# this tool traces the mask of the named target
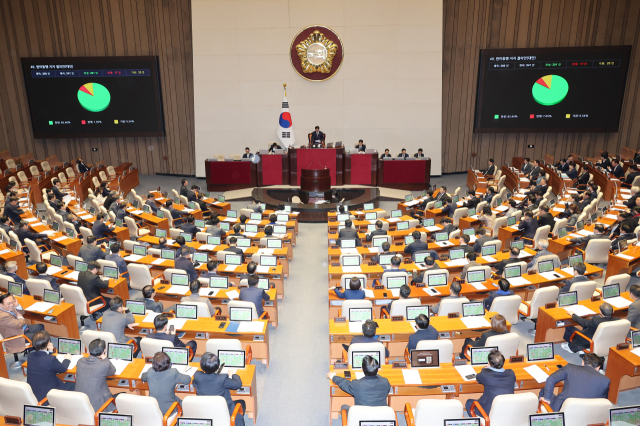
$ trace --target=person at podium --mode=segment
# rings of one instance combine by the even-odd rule
[[[268,152],[273,153],[278,149],[279,150],[284,149],[276,142],[274,142],[269,148]]]
[[[366,150],[366,144],[365,146],[362,139],[360,139],[358,144],[357,147],[358,152],[360,152],[364,153]]]
[[[405,159],[409,157],[409,156],[406,151],[407,150],[403,148],[401,151],[401,152],[398,156],[398,158],[402,158]]]
[[[309,146],[320,146],[318,145],[324,146],[325,137],[325,133],[321,132],[319,126],[316,126],[314,132],[311,133],[309,137]]]
[[[414,154],[415,159],[416,158],[420,158],[424,157],[423,150],[422,148],[419,148],[417,153]]]
[[[391,157],[392,157],[389,151],[389,149],[385,149],[384,154],[381,155],[380,159],[382,159],[386,157],[390,158]]]

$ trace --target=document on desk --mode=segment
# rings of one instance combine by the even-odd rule
[[[365,293],[365,297],[368,298],[374,298],[375,296],[373,290],[369,289],[365,289],[364,291]]]
[[[125,261],[135,262],[143,258],[144,256],[132,254],[124,258]]]
[[[523,251],[520,252],[518,258],[523,258],[532,257],[533,255],[523,250]]]
[[[227,291],[226,294],[227,298],[232,299],[230,300],[237,299],[239,296],[239,292],[236,290],[230,290],[232,291]]]
[[[169,326],[174,325],[175,330],[179,330],[183,328],[187,320],[188,319],[183,318],[177,319],[179,318],[171,318],[173,319],[169,319],[168,324]]]
[[[63,236],[61,237],[60,237],[53,239],[54,241],[59,242],[63,241],[69,238],[67,236]]]
[[[515,231],[519,230],[519,225],[517,224],[507,227],[512,230],[517,230]]]
[[[532,376],[538,383],[542,383],[546,382],[546,381],[549,376],[549,375],[542,370],[538,365],[532,365],[528,367],[525,367],[524,370]]]
[[[553,280],[566,278],[557,272],[552,271],[550,272],[539,273],[540,276],[548,280]]]
[[[71,355],[71,361],[68,367],[67,371],[74,369],[79,359],[83,358],[83,355]],[[57,355],[56,356],[57,360],[62,363],[63,362],[66,355],[64,354],[59,354]]]
[[[634,257],[621,253],[619,253],[615,255],[617,257],[628,260],[633,260],[634,258]]]
[[[78,280],[79,272],[80,271],[74,271],[64,275],[64,277],[63,278],[67,280],[76,281]]]
[[[458,365],[460,366],[455,366],[455,368],[461,376],[464,381],[474,381],[475,379],[476,374],[477,374],[473,366],[469,365]],[[467,376],[470,376],[473,375],[473,378],[467,378]]]
[[[231,272],[235,271],[238,265],[225,265],[225,269],[223,269],[227,272]]]
[[[617,215],[609,214],[608,214],[604,216],[606,217],[604,218],[615,220],[617,220]]]
[[[199,251],[213,251],[215,248],[215,246],[213,245],[204,244],[199,247]]]
[[[85,215],[78,216],[78,217],[84,220],[88,220],[93,218],[93,216],[89,214]]]
[[[342,269],[343,273],[361,273],[362,271],[361,266],[343,266]]]
[[[568,274],[573,277],[574,275],[574,271],[573,267],[564,267],[566,268],[561,268],[561,271]]]
[[[143,373],[147,372],[152,366],[152,364],[145,364],[139,376],[139,378],[141,378]]]
[[[434,225],[435,226],[429,226],[425,227],[426,230],[430,232],[437,232],[441,230],[442,228],[439,227]]]
[[[215,297],[219,291],[219,289],[214,289],[207,287],[203,288],[200,288],[199,291],[199,295],[205,297]]]
[[[387,222],[392,223],[393,223],[397,222],[401,220],[401,218],[395,217],[393,218],[389,218],[388,217]]]
[[[497,259],[491,256],[483,256],[480,258],[487,262],[493,263],[497,263],[498,262]]]
[[[380,247],[369,247],[369,252],[372,253],[380,253]],[[8,249],[7,251],[9,251]]]
[[[633,353],[635,355],[640,357],[640,347],[635,349],[634,349],[629,352]]]
[[[344,254],[358,254],[358,249],[356,248],[340,248],[341,253]]]
[[[138,215],[139,215],[143,213],[143,211],[141,210],[134,210],[130,212],[133,214]]]
[[[433,296],[441,294],[437,289],[438,288],[423,288],[423,291],[430,296]]]
[[[185,286],[179,285],[180,286],[175,286],[171,285],[169,289],[167,289],[165,293],[168,294],[173,294],[182,295],[186,294],[189,290],[189,286]]]
[[[459,266],[463,266],[469,263],[468,260],[463,258],[464,259],[458,259],[451,261],[449,261],[445,262],[446,265],[450,267]]]
[[[61,271],[62,271],[62,268],[55,266],[49,266],[47,269],[46,274],[48,275],[52,275]],[[0,252],[1,255],[3,253],[1,252]]]
[[[160,313],[152,312],[148,312],[142,322],[147,323],[153,323],[155,319]]]
[[[616,296],[618,297],[613,297],[604,299],[604,301],[610,304],[619,309],[628,307],[632,302],[625,298],[620,296]]]
[[[193,366],[177,366],[175,367],[180,373],[188,375],[192,378],[197,370],[198,372],[198,368]]]
[[[34,218],[36,217],[32,218],[29,218],[23,219],[24,221],[29,222],[27,223],[33,222],[38,220],[38,218]]]
[[[485,317],[481,316],[470,316],[461,318],[462,321],[468,329],[482,328],[491,327],[491,324],[487,321]]]
[[[595,315],[596,313],[590,309],[582,305],[572,305],[563,308],[566,312],[572,315],[575,314],[575,315],[583,317],[584,316]]]
[[[259,225],[261,224],[261,220],[250,220],[246,223],[251,224]]]
[[[496,209],[494,210],[501,211],[507,211],[509,207],[507,206],[502,205],[494,208]]]
[[[50,230],[46,230],[44,231],[39,232],[42,234],[48,235],[56,233],[56,231]]]
[[[483,284],[479,282],[473,282],[475,283],[470,283],[475,289],[480,290],[486,290],[487,287]]]
[[[269,266],[259,265],[261,266],[257,266],[256,270],[258,274],[264,274],[269,272]]]
[[[511,285],[516,286],[522,286],[531,284],[532,283],[522,277],[512,277],[514,278],[509,278],[507,279]]]
[[[154,265],[160,265],[166,260],[162,258],[157,258],[159,259],[155,259],[152,263]]]
[[[365,377],[364,372],[360,371],[355,371],[355,376],[357,380],[359,380]]]
[[[10,252],[12,250],[6,249],[1,251],[0,250],[0,255],[3,254]]]
[[[274,251],[274,249],[260,248],[256,254],[261,255],[273,255]]]
[[[595,233],[592,232],[584,229],[581,230],[576,232],[582,236],[589,236]]]
[[[118,359],[110,359],[111,363],[113,364],[116,369],[116,371],[114,375],[120,375],[131,362],[131,361],[122,360]]]
[[[394,288],[396,289],[389,289],[393,296],[393,297],[398,298],[399,296],[400,289],[398,288]]]
[[[240,332],[249,333],[260,333],[264,331],[264,327],[265,323],[258,321],[241,321],[238,327],[237,332],[242,333]]]
[[[238,219],[236,218],[227,217],[222,221],[227,222],[234,222]]]
[[[410,385],[422,385],[422,381],[420,375],[419,370],[409,369],[403,369],[402,371],[405,383],[405,384]]]
[[[360,321],[351,322],[352,321],[348,322],[349,332],[352,333],[362,333],[362,325],[365,323]]]
[[[418,200],[414,200],[409,202],[404,203],[404,205],[408,207],[413,206],[419,204],[420,201]]]
[[[37,302],[24,309],[27,311],[36,312],[45,312],[57,305],[47,302]]]
[[[555,207],[551,210],[553,211],[558,212],[564,212],[565,210],[564,208]]]

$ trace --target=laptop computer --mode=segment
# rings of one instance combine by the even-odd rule
[[[396,276],[394,277],[388,277],[387,280],[387,289],[394,289],[402,287],[402,286],[407,284],[407,276]]]
[[[229,218],[237,218],[237,211],[233,210],[228,210],[226,213],[226,217]]]
[[[578,255],[569,256],[569,266],[572,267],[579,263],[583,263],[583,258],[582,254],[576,254]]]
[[[50,257],[50,262],[52,266],[62,267],[62,257],[57,255],[53,255],[53,253]]]
[[[374,203],[366,203],[364,204],[363,205],[363,209],[364,211],[369,210],[374,210]]]
[[[405,230],[409,229],[409,222],[405,221],[401,222],[397,222],[396,228],[399,232],[401,230]]]
[[[171,285],[183,286],[187,286],[191,283],[189,283],[189,278],[188,274],[174,273],[172,273],[171,278]]]
[[[466,277],[467,283],[469,283],[484,282],[486,279],[485,274],[485,270],[483,269],[484,270],[467,271]]]
[[[542,261],[538,262],[538,273],[550,272],[554,270],[554,261],[552,260],[545,260],[547,261]]]
[[[103,412],[99,412],[99,426],[133,426],[133,416],[125,414],[118,414]]]
[[[21,283],[12,282],[8,282],[8,293],[16,297],[22,297],[23,295],[23,284]]]
[[[237,254],[226,254],[225,257],[225,264],[230,265],[241,265],[242,263],[242,259],[241,255]]]
[[[88,263],[86,262],[80,261],[76,261],[75,263],[75,267],[74,269],[79,272],[87,271],[88,269]]]
[[[24,426],[55,426],[55,407],[46,407],[34,405],[24,405],[23,410],[23,422]]]
[[[511,216],[507,218],[507,226],[512,226],[516,224],[517,220],[518,219],[514,216]]]
[[[429,252],[421,252],[423,253],[418,252],[413,254],[413,261],[416,263],[424,263],[426,258],[430,256],[432,254]]]
[[[147,254],[147,246],[137,244],[133,246],[133,254],[135,255],[146,256]]]
[[[287,214],[277,214],[277,222],[288,222],[289,220],[289,215]]]
[[[257,213],[255,212],[250,214],[250,220],[262,220],[262,213]]]
[[[167,230],[158,228],[156,228],[155,233],[155,237],[160,238],[166,238],[167,234]]]
[[[558,412],[554,413],[538,414],[529,415],[529,420],[530,426],[565,426],[564,416],[564,412]]]
[[[447,275],[444,273],[440,274],[431,274],[427,275],[427,283],[429,287],[444,286],[448,285],[447,284]]]
[[[411,244],[411,243],[415,242],[413,236],[409,235],[405,236],[404,237],[404,244],[407,245]]]
[[[208,261],[208,254],[203,252],[194,252],[192,257],[194,262],[205,263],[209,262]]]
[[[212,421],[211,419],[188,418],[186,417],[179,417],[177,420],[177,426],[213,426]]]
[[[225,289],[229,288],[229,277],[225,276],[224,277],[218,276],[212,276],[210,277],[209,278],[209,287],[212,288],[225,288]]]
[[[377,220],[377,213],[375,212],[367,212],[369,213],[365,213],[365,220]]]
[[[571,292],[559,293],[558,298],[558,307],[564,307],[578,304],[577,291],[569,291]]]
[[[176,304],[175,307],[176,318],[183,318],[195,320],[198,318],[197,311],[197,305],[181,304]]]
[[[171,249],[162,249],[161,252],[161,258],[164,259],[175,260],[175,251]]]
[[[192,242],[192,238],[193,238],[192,234],[188,233],[180,233],[180,236],[184,238],[185,240],[185,242]]]
[[[217,236],[207,236],[207,244],[210,245],[217,246],[221,244],[221,237]]]
[[[383,266],[387,266],[391,264],[391,259],[396,256],[395,254],[391,253],[387,254],[380,254],[379,257],[379,265]]]
[[[275,239],[271,238],[269,239],[267,239],[267,248],[278,249],[282,249],[283,247],[283,241],[279,239]]]
[[[463,419],[445,419],[444,422],[444,426],[481,426],[481,424],[479,418],[465,418]]]
[[[553,342],[546,342],[544,343],[539,343],[527,344],[527,358],[530,362],[546,360],[552,360],[555,358],[554,353],[554,346]]]
[[[449,236],[447,232],[437,232],[439,233],[435,233],[435,241],[438,242],[447,241],[449,238]]]
[[[603,299],[606,299],[620,296],[620,287],[618,283],[613,283],[615,284],[605,285],[603,286],[602,291]]]
[[[229,231],[230,229],[230,223],[228,222],[219,222],[220,229],[225,231]]]
[[[133,357],[133,344],[107,343],[107,355],[109,359],[112,359],[128,361],[132,361]]]
[[[521,270],[521,266],[519,265],[516,265],[512,266],[506,266],[504,269],[504,277],[508,279],[508,278],[512,278],[521,277],[522,272]]]
[[[351,367],[354,369],[358,369],[362,367],[362,361],[366,356],[370,356],[374,358],[380,366],[380,353],[376,351],[352,351],[351,356]]]
[[[423,219],[423,225],[424,227],[428,227],[435,226],[435,219],[433,218]]]
[[[465,255],[465,253],[464,249],[459,249],[455,248],[457,249],[450,249],[449,252],[449,259],[452,260],[464,259]]]
[[[523,250],[524,248],[524,240],[519,240],[517,241],[512,241],[510,245],[511,248],[518,248],[519,250]]]
[[[409,202],[413,200],[413,196],[412,194],[408,194],[406,195],[405,196],[405,202]]]
[[[475,347],[470,348],[471,354],[471,365],[484,365],[488,364],[488,358],[489,354],[492,350],[496,350],[499,348],[497,347]]]
[[[269,290],[269,279],[267,278],[259,278],[257,286],[257,288],[260,288],[266,291],[267,290]]]
[[[161,219],[164,218],[164,212],[162,210],[158,209],[156,213],[156,216]]]
[[[344,222],[349,219],[350,215],[349,214],[341,213],[342,214],[337,214],[336,217],[338,222]]]
[[[635,406],[616,407],[610,409],[609,418],[609,426],[621,426],[640,425],[640,404]]]
[[[277,266],[277,257],[272,255],[263,255],[259,256],[259,265],[262,266],[274,267]]]
[[[64,338],[60,337],[58,340],[58,354],[62,354],[81,355],[81,340],[79,339]]]
[[[245,369],[245,364],[246,356],[244,350],[218,350],[218,357],[220,361],[220,364],[225,364],[225,368],[241,369]]]
[[[253,321],[252,315],[253,313],[251,308],[237,307],[229,307],[229,321]]]
[[[346,255],[341,257],[342,261],[342,266],[360,266],[361,262],[361,258],[359,255],[355,256],[346,256]]]
[[[474,228],[464,228],[462,232],[463,235],[474,236],[476,231]]]
[[[416,317],[423,314],[428,317],[430,316],[429,305],[421,305],[419,306],[407,306],[406,309],[406,319],[409,321],[414,321]]]
[[[484,256],[492,256],[496,254],[497,250],[497,245],[493,244],[489,244],[491,245],[482,246],[481,249],[481,255]]]
[[[116,281],[119,277],[118,267],[103,266],[103,276],[106,278],[111,279],[116,279]]]
[[[636,330],[638,331],[633,331],[629,334],[631,334],[631,341],[633,348],[640,347],[640,330]]]
[[[252,224],[246,224],[245,227],[245,232],[252,233],[257,233],[258,231],[258,225]]]
[[[283,234],[287,234],[287,227],[284,225],[274,225],[273,228],[273,233],[274,235]]]
[[[340,247],[343,248],[355,248],[356,246],[356,240],[354,239],[347,239],[343,240],[340,240]]]
[[[557,234],[558,234],[558,238],[563,238],[567,236],[568,232],[568,231],[567,227],[561,227],[563,228],[559,228]]]
[[[146,311],[146,306],[145,302],[141,301],[130,300],[126,300],[125,305],[132,314],[137,315],[145,315]]]
[[[362,322],[373,319],[372,312],[373,308],[350,308],[348,314],[348,321],[353,322]]]
[[[144,206],[143,204],[143,212],[149,214],[151,214],[152,213],[151,208],[149,205],[145,204]]]
[[[177,365],[187,366],[189,362],[189,348],[169,347],[163,347],[161,351],[168,355],[171,360],[172,364]]]
[[[372,240],[372,246],[375,247],[381,247],[383,243],[388,241],[387,238],[387,236],[380,236],[376,237],[373,237]]]
[[[61,295],[60,291],[57,291],[48,289],[44,289],[43,300],[43,301],[56,304],[60,304],[61,299]]]
[[[391,218],[397,218],[402,217],[402,211],[400,210],[391,210]]]
[[[419,350],[415,349],[410,351],[410,356],[411,368],[440,367],[439,356],[439,349],[425,350]]]
[[[463,317],[476,316],[484,316],[485,312],[484,310],[484,306],[483,302],[471,302],[467,303],[463,303],[462,305]]]

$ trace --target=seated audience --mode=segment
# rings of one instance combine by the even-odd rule
[[[76,368],[76,376],[75,391],[84,393],[88,397],[93,408],[96,412],[113,396],[107,383],[107,378],[116,374],[116,368],[107,357],[106,344],[104,340],[96,339],[90,343],[88,348],[89,356],[78,360]],[[104,411],[112,411],[116,409],[115,405],[112,402]]]
[[[487,415],[491,412],[491,408],[494,398],[500,395],[505,395],[514,394],[514,386],[516,381],[516,377],[513,370],[504,368],[505,358],[496,348],[489,353],[488,360],[488,364],[476,376],[477,383],[484,385],[484,390],[482,395],[477,401]],[[471,416],[471,407],[475,400],[468,399],[465,406],[467,413]],[[481,415],[477,409],[474,414]]]
[[[414,334],[409,337],[407,348],[409,351],[416,349],[418,342],[425,340],[438,340],[439,336],[438,331],[434,327],[430,325],[430,320],[428,316],[423,314],[419,314],[415,319],[415,322],[418,329]]]
[[[33,336],[32,341],[34,351],[28,354],[27,382],[30,386],[37,400],[40,401],[46,398],[48,392],[53,389],[73,391],[75,387],[75,383],[71,382],[63,382],[56,375],[67,372],[72,358],[71,354],[66,354],[62,362],[52,355],[55,349],[51,341],[48,331],[39,331]]]
[[[169,355],[163,352],[157,352],[153,358],[152,367],[141,375],[141,381],[147,383],[149,388],[149,395],[157,400],[160,409],[163,414],[166,413],[174,402],[182,403],[181,399],[176,396],[175,389],[177,384],[191,384],[191,376],[180,373],[174,368],[172,368],[172,363]]]

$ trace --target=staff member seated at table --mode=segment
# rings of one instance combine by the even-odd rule
[[[563,287],[560,288],[559,292],[562,293],[569,292],[572,284],[574,283],[583,282],[589,281],[589,278],[583,275],[586,273],[586,265],[581,262],[576,264],[573,268],[574,274],[574,278],[567,280],[562,281]]]
[[[6,273],[4,274],[12,278],[13,278],[14,282],[21,284],[23,284],[23,293],[27,295],[31,295],[30,294],[26,286],[25,280],[16,273],[18,268],[17,261],[10,261],[5,263],[5,267]]]
[[[538,228],[538,221],[533,218],[533,213],[530,211],[526,211],[524,215],[524,220],[521,220],[518,225],[518,229],[523,232],[522,238],[533,239]]]
[[[147,311],[158,313],[162,313],[163,309],[163,304],[154,300],[156,293],[154,287],[151,285],[146,285],[142,290],[143,297],[134,300],[145,302],[145,307]]]
[[[207,272],[205,272],[201,273],[200,277],[203,278],[207,278],[207,279],[214,276],[219,276],[219,274],[217,274],[217,262],[213,261],[208,261],[206,265],[207,267]],[[232,285],[231,281],[229,284]]]
[[[376,329],[378,325],[375,321],[371,320],[366,320],[362,325],[362,336],[354,336],[351,341],[349,345],[345,344],[342,345],[344,349],[348,352],[349,346],[355,343],[372,343],[379,342],[379,336],[376,336]],[[385,356],[389,358],[389,351],[387,348],[385,351]]]
[[[425,340],[438,340],[439,336],[438,332],[434,327],[430,325],[430,318],[422,313],[415,318],[415,322],[418,328],[418,329],[414,334],[409,337],[407,348],[409,351],[416,349],[418,342]]]
[[[391,253],[390,250],[391,246],[389,242],[383,242],[381,246],[382,252],[382,253],[375,255],[371,258],[371,261],[377,263],[375,264],[379,264],[381,254],[387,254]]]
[[[262,213],[262,208],[259,203],[257,199],[253,198],[252,199],[252,204],[246,206],[245,208],[251,210],[255,213]]]
[[[357,146],[356,147],[358,152],[365,152],[366,150],[366,144],[365,146],[362,139],[360,139]]]
[[[224,251],[232,252],[241,256],[241,261],[243,264],[245,260],[244,253],[241,248],[237,248],[237,240],[238,240],[235,236],[230,238],[229,239],[229,247],[225,248]]]
[[[508,280],[501,277],[498,282],[499,290],[489,293],[488,297],[483,301],[485,310],[489,310],[494,300],[499,297],[503,296],[507,296],[514,295],[514,292],[510,290],[510,284]]]
[[[420,240],[421,236],[421,232],[416,230],[412,232],[412,236],[415,241],[405,246],[403,252],[412,255],[417,252],[422,251],[428,250],[428,243]]]
[[[492,264],[492,268],[496,270],[496,275],[502,275],[505,267],[506,266],[511,263],[515,263],[520,261],[519,256],[520,250],[516,247],[512,247],[510,250],[510,254],[509,258],[503,260],[493,265]]]
[[[167,200],[165,204],[166,209],[170,212],[171,216],[174,221],[174,225],[177,225],[183,222],[182,214],[188,215],[188,212],[182,213],[182,211],[178,210],[173,207],[173,201],[171,200]]]
[[[342,377],[338,376],[333,372],[328,372],[327,377],[342,390],[348,393],[354,397],[354,405],[367,406],[388,406],[388,395],[391,388],[388,379],[378,375],[379,363],[372,357],[368,355],[362,359],[362,369],[365,376],[361,379],[356,379],[348,380]],[[348,413],[350,406],[344,405],[340,408]]]
[[[216,217],[215,217],[205,223],[207,224],[206,232],[209,234],[215,237],[223,237],[225,233],[224,230],[221,229],[220,224],[220,220]]]
[[[19,198],[11,196],[8,203],[5,202],[4,211],[4,215],[6,215],[14,224],[18,224],[21,220],[20,215],[26,212],[18,207]]]
[[[319,126],[315,126],[315,130],[311,134],[309,142],[310,146],[311,145],[323,144],[325,139],[325,135],[322,131],[321,133]]]
[[[28,226],[28,222],[23,220],[18,223],[17,230],[16,228],[15,232],[23,246],[25,245],[25,237],[35,242],[42,239],[47,238],[47,234],[35,233],[30,231]],[[27,248],[22,249],[28,252]]]
[[[96,216],[96,220],[93,224],[92,230],[92,234],[99,240],[106,240],[108,238],[107,233],[112,233],[113,229],[104,223],[106,216],[104,213],[100,213]]]
[[[123,344],[128,342],[129,338],[125,336],[124,331],[126,327],[132,331],[137,324],[132,313],[124,305],[124,301],[119,296],[115,296],[109,300],[109,309],[103,315],[102,320],[101,331],[111,332],[119,343]],[[133,356],[135,358],[139,351],[139,343],[142,337],[134,337],[137,343],[138,349]]]
[[[449,286],[450,294],[451,295],[441,298],[440,301],[437,306],[433,306],[431,307],[431,311],[435,314],[437,314],[439,310],[442,300],[449,299],[457,299],[461,298],[460,293],[462,289],[460,282],[456,281],[455,281]]]
[[[442,212],[445,216],[452,219],[457,208],[457,205],[450,200],[452,199],[447,198],[443,200]]]
[[[476,376],[477,383],[484,385],[484,390],[482,395],[477,401],[486,414],[490,413],[492,404],[494,398],[500,395],[505,395],[514,394],[514,386],[516,381],[516,377],[513,370],[504,368],[505,357],[495,348],[488,354],[488,363]],[[465,405],[466,411],[470,416],[472,404],[476,401],[469,398]],[[474,414],[479,415],[477,409]]]
[[[459,247],[457,248],[464,250],[465,254],[474,252],[473,246],[469,246],[468,244],[470,241],[470,237],[471,236],[464,234],[460,236],[459,241]]]
[[[22,314],[24,311],[14,296],[8,293],[0,295],[0,332],[4,339],[20,335],[24,335],[32,341],[36,333],[44,330],[44,326],[40,324],[27,325],[25,320]],[[25,343],[24,339],[15,339],[4,342],[4,346],[7,353],[18,353],[24,351],[25,347]]]
[[[548,250],[549,244],[549,240],[547,238],[538,240],[537,247],[538,245],[538,251],[528,264],[527,267],[529,270],[534,267],[538,259],[544,256],[549,256],[555,254]],[[555,256],[553,260],[554,264],[553,263],[554,268],[560,268],[561,266],[558,256]]]
[[[622,318],[613,317],[613,307],[606,302],[601,304],[599,309],[600,315],[595,316],[588,318],[584,318],[573,314],[571,319],[578,325],[582,327],[580,333],[591,339],[596,331],[598,326],[602,323],[618,320]],[[566,350],[573,353],[580,352],[584,349],[589,348],[590,346],[589,342],[581,336],[576,334],[570,343],[570,339],[574,332],[574,331],[578,331],[576,327],[570,326],[566,328],[563,338],[566,342],[562,343],[561,347]]]
[[[473,209],[481,202],[480,198],[477,197],[474,190],[469,189],[467,192],[467,196],[466,197],[467,201],[463,202],[462,206],[467,208],[469,209]]]
[[[353,222],[349,218],[345,222],[345,228],[339,231],[337,243],[339,246],[342,240],[348,240],[353,239],[356,243],[356,247],[362,246],[362,243],[358,236],[357,230],[352,227]]]
[[[566,173],[569,178],[572,179],[572,180],[577,178],[578,176],[578,174],[575,168],[575,163],[571,162],[570,164],[569,162],[569,169]]]
[[[390,153],[389,149],[385,149],[384,153],[381,155],[380,159],[384,158],[387,157],[385,158],[390,158],[392,157]]]
[[[483,197],[483,201],[484,201],[490,204],[493,199],[495,196],[496,195],[495,190],[493,187],[489,186],[487,189],[487,191]]]
[[[218,356],[209,352],[207,352],[202,355],[200,363],[201,371],[197,371],[194,375],[193,380],[193,384],[196,390],[196,395],[201,396],[223,396],[228,406],[229,414],[232,415],[238,403],[242,408],[242,413],[246,412],[246,403],[242,400],[231,400],[230,390],[236,390],[242,388],[242,383],[241,379],[234,370],[228,370],[226,374],[218,374],[220,363]],[[242,414],[238,413],[235,418],[235,426],[244,426],[244,418]]]
[[[390,272],[400,272],[400,268],[399,268],[402,263],[402,256],[398,254],[398,255],[395,256],[391,258],[390,264],[390,268],[386,269],[386,267],[381,277],[381,282],[383,281],[384,275]]]
[[[382,229],[383,225],[383,223],[381,220],[377,220],[375,224],[376,229],[374,230],[370,233],[366,235],[366,241],[372,241],[373,236],[384,235],[388,235],[387,231]]]
[[[244,301],[251,302],[255,305],[258,318],[263,314],[264,310],[262,304],[263,300],[267,301],[270,300],[270,296],[266,292],[265,290],[257,287],[259,280],[259,276],[254,274],[248,277],[248,288],[242,288],[240,291],[239,300]]]
[[[568,364],[558,370],[552,374],[546,379],[545,386],[540,393],[540,400],[548,403],[553,411],[559,411],[567,398],[607,398],[609,393],[610,379],[604,375],[600,373],[601,359],[597,354],[589,353],[582,356],[582,365]],[[564,385],[560,394],[556,396],[553,392],[556,384],[564,380]]]
[[[181,399],[176,396],[175,389],[177,384],[191,384],[191,376],[180,373],[172,367],[172,362],[168,354],[161,352],[157,352],[153,358],[152,367],[141,375],[141,381],[148,383],[149,391],[149,395],[157,400],[160,409],[162,413],[166,413],[174,402],[182,403]]]
[[[44,399],[50,390],[55,389],[69,391],[73,391],[75,387],[75,383],[71,382],[63,382],[57,376],[57,374],[66,373],[72,358],[71,354],[66,354],[62,362],[52,355],[55,349],[51,342],[49,333],[46,331],[39,331],[33,336],[32,341],[34,351],[28,354],[27,382],[31,387],[34,394],[39,401]]]
[[[405,284],[405,285],[401,286],[398,293],[399,295],[399,300],[405,300],[410,298],[411,292],[411,287]],[[395,301],[393,300],[387,305],[382,307],[381,309],[381,313],[385,313],[388,318],[390,314],[392,306]]]
[[[200,296],[199,292],[201,285],[198,279],[193,279],[190,284],[190,289],[191,295],[182,297],[181,299],[181,303],[196,302],[201,302],[206,304],[208,308],[211,317],[214,317],[216,314],[216,310],[211,303],[210,299],[207,297]]]
[[[361,299],[365,299],[365,292],[361,288],[360,279],[354,276],[349,281],[349,288],[343,291],[335,286],[331,286],[330,290],[334,290],[335,295],[339,298],[348,300]]]
[[[187,347],[191,348],[189,362],[193,359],[197,350],[197,343],[195,340],[191,340],[185,344],[176,334],[175,331],[170,331],[168,326],[169,316],[168,314],[162,314],[154,317],[154,324],[155,332],[146,334],[146,338],[170,341],[174,347],[178,347],[182,348]]]
[[[243,237],[242,229],[240,224],[235,224],[233,227],[233,233],[230,235],[234,235],[239,238],[242,237]],[[243,218],[246,223],[246,216],[242,215],[240,216],[241,223],[245,223],[243,222]]]
[[[417,276],[412,280],[411,284],[413,285],[424,282],[424,276],[425,272],[430,271],[439,270],[441,269],[436,262],[434,255],[437,256],[437,253],[434,251],[430,251],[431,254],[424,259],[425,270],[418,272]]]
[[[463,344],[463,350],[460,355],[463,359],[465,357],[465,353],[467,346],[472,347],[481,347],[485,346],[487,339],[492,336],[505,334],[509,333],[506,320],[503,315],[497,314],[491,318],[491,329],[483,332],[480,337],[474,339],[470,338],[466,338]]]
[[[420,158],[424,157],[423,150],[422,148],[419,148],[417,153],[416,153],[412,156],[415,158]]]
[[[553,229],[555,222],[553,215],[550,213],[550,209],[548,205],[540,206],[537,220],[539,227],[544,226],[550,226],[550,229]]]
[[[409,153],[408,155],[405,148],[402,148],[401,152],[402,153],[398,154],[398,158],[402,158],[404,159],[409,158]]]
[[[107,377],[113,376],[116,372],[116,368],[107,357],[106,348],[106,342],[101,339],[95,339],[88,346],[89,356],[78,360],[76,370],[76,376],[75,391],[84,393],[88,397],[93,408],[96,412],[113,396],[107,383]],[[105,411],[112,411],[116,409],[113,403],[107,407]]]
[[[488,176],[495,176],[496,171],[496,167],[494,164],[494,159],[489,159],[488,166],[487,170],[483,173],[485,177]]]
[[[247,147],[245,148],[245,152],[242,157],[243,158],[249,158],[249,159],[253,158],[254,154],[252,154],[249,147]]]
[[[147,196],[147,200],[145,201],[145,205],[148,205],[150,208],[152,212],[152,214],[156,214],[158,212],[158,208],[154,201],[154,197],[152,194],[148,194]]]
[[[618,250],[620,247],[620,242],[623,241],[633,239],[637,236],[632,232],[635,226],[623,222],[621,226],[621,231],[619,236],[612,241],[611,246],[611,250]]]
[[[47,281],[50,283],[52,289],[58,291],[59,289],[59,285],[56,278],[47,274],[48,266],[43,262],[36,262],[35,268],[38,273],[38,275],[34,278]]]

